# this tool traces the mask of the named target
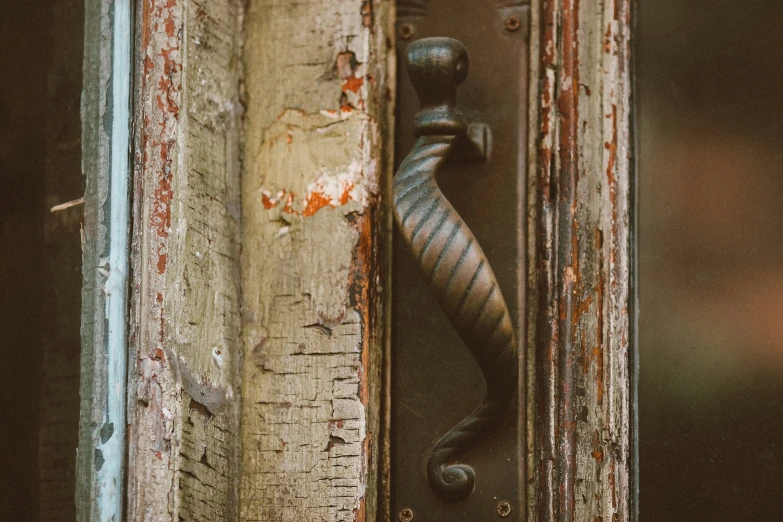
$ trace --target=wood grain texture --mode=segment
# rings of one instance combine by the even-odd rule
[[[394,84],[389,61],[392,56],[390,2],[351,0],[285,2],[278,0],[251,0],[248,5],[245,56],[247,103],[243,181],[243,233],[242,276],[244,361],[242,387],[242,468],[240,521],[308,521],[375,520],[377,504],[381,389],[384,273],[381,263],[383,232],[389,229],[388,215],[382,212],[381,188],[390,180],[390,105]]]
[[[238,369],[240,353],[239,278],[239,160],[242,3],[238,0],[141,0],[136,8],[140,23],[136,81],[134,214],[131,334],[131,375],[129,387],[129,448],[128,519],[149,521],[236,520],[238,505]]]
[[[534,264],[531,274],[536,297],[528,303],[532,340],[529,411],[533,420],[530,474],[533,487],[529,516],[532,521],[630,521],[630,373],[629,358],[631,151],[630,126],[630,71],[631,3],[627,0],[612,0],[600,3],[571,0],[541,0],[533,4],[536,42],[533,59],[536,74],[531,75],[534,134],[530,155],[537,160],[531,176],[532,194],[536,194],[530,226]]]

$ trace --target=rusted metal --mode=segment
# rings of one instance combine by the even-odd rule
[[[400,513],[398,518],[400,522],[410,522],[413,520],[414,516],[412,510],[408,508],[404,508]]]
[[[506,19],[505,24],[505,28],[510,32],[515,32],[520,29],[521,25],[521,19],[517,16],[511,16]]]
[[[507,502],[503,501],[503,502],[499,503],[497,509],[497,515],[502,518],[506,518],[511,515],[512,509],[511,505]]]
[[[410,23],[402,23],[399,28],[398,33],[401,39],[405,40],[409,40],[414,36],[415,32],[414,26]]]
[[[529,389],[535,393],[535,505],[532,519],[545,522],[584,520],[628,520],[628,393],[629,217],[629,130],[628,123],[630,80],[627,72],[630,1],[616,0],[599,6],[574,0],[550,0],[539,3],[541,23],[539,48],[537,169],[536,174],[536,261],[535,360],[537,381]],[[605,38],[597,43],[585,36],[599,31]]]

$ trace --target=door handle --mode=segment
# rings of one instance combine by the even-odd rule
[[[475,473],[472,467],[455,460],[503,421],[517,389],[518,369],[517,344],[509,311],[490,264],[474,235],[438,187],[435,175],[453,151],[456,142],[465,135],[468,124],[456,104],[456,89],[468,76],[468,59],[466,50],[459,41],[449,38],[425,38],[409,44],[407,65],[410,77],[422,106],[414,121],[415,145],[398,169],[393,182],[394,215],[398,226],[417,261],[431,291],[482,371],[486,384],[485,399],[472,413],[443,436],[433,448],[427,464],[428,479],[433,490],[444,500],[457,501],[468,497],[474,489]]]

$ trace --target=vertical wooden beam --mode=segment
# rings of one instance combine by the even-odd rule
[[[629,329],[631,158],[630,116],[630,0],[612,0],[597,3],[574,0],[539,0],[537,7],[540,16],[537,79],[533,80],[536,140],[530,154],[537,159],[533,182],[536,192],[533,253],[537,298],[530,311],[535,334],[531,359],[535,365],[530,394],[534,399],[534,452],[531,476],[536,487],[530,517],[539,521],[629,520],[630,484],[630,408]]]
[[[391,163],[391,100],[394,86],[391,0],[329,0],[322,2],[284,2],[277,0],[250,0],[247,16],[245,57],[247,98],[246,135],[243,180],[243,267],[242,276],[244,363],[243,374],[242,445],[241,521],[375,520],[378,502],[377,495],[383,338],[382,296],[385,270],[381,259],[388,222],[381,199]]]
[[[239,278],[239,138],[242,110],[239,97],[241,76],[240,58],[242,2],[238,0],[139,0],[137,7],[138,23],[134,153],[135,166],[131,338],[132,367],[129,388],[129,423],[128,520],[182,521],[199,520],[236,520],[238,480],[238,368],[240,355]]]
[[[125,393],[127,350],[127,276],[129,221],[130,76],[132,19],[130,0],[120,0],[111,4],[90,0],[85,5],[85,44],[82,145],[84,170],[86,178],[83,271],[81,383],[81,412],[77,474],[77,515],[80,520],[118,520],[122,518],[125,444]]]

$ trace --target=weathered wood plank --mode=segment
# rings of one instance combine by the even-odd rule
[[[531,502],[531,519],[545,521],[629,520],[630,472],[629,328],[631,155],[630,128],[630,0],[612,0],[600,3],[571,0],[545,0],[533,3],[540,18],[537,77],[533,76],[536,140],[530,153],[538,163],[532,173],[537,198],[531,231],[536,235],[533,270],[538,298],[530,308],[535,334],[531,361],[535,363],[530,388],[535,416],[532,477],[536,489]]]
[[[132,352],[135,358],[130,390],[129,520],[235,520],[237,511],[238,447],[239,282],[239,123],[242,112],[239,97],[241,73],[240,53],[242,4],[239,0],[142,0],[137,8],[140,24],[136,111],[137,121],[133,269]]]
[[[83,266],[81,378],[81,405],[76,494],[77,518],[85,521],[117,519],[122,515],[125,441],[126,330],[127,240],[129,223],[127,182],[129,175],[129,112],[131,10],[129,1],[118,1],[113,5],[94,0],[85,3],[85,39],[82,105],[82,164],[86,179]]]
[[[382,208],[381,187],[389,178],[391,130],[389,112],[394,79],[391,73],[391,2],[344,0],[320,2],[284,2],[277,0],[251,0],[247,15],[245,59],[248,104],[243,179],[243,238],[242,273],[244,364],[243,371],[241,521],[302,521],[375,520],[377,505],[383,324],[381,291],[385,277],[381,259],[388,222]]]

